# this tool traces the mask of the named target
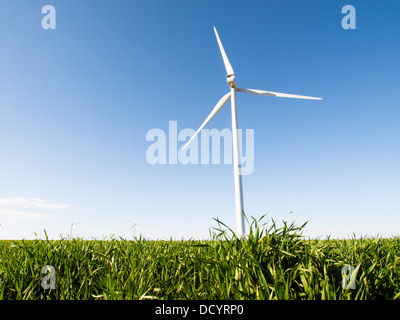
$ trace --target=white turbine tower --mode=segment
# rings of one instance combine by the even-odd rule
[[[77,224],[78,224],[80,223],[72,222],[71,224],[70,235],[70,239],[72,239],[73,231],[73,226]]]
[[[215,33],[227,73],[227,82],[231,90],[221,98],[212,111],[200,127],[187,143],[183,146],[182,150],[185,150],[187,147],[206,125],[211,120],[231,97],[232,136],[233,148],[234,182],[235,190],[236,224],[237,222],[237,236],[241,238],[245,238],[245,232],[243,199],[242,182],[241,178],[239,141],[238,132],[238,125],[236,105],[236,93],[237,91],[253,95],[269,96],[302,99],[323,100],[320,98],[282,93],[261,90],[249,89],[243,89],[236,86],[234,71],[228,59],[218,34],[216,28],[214,27]]]

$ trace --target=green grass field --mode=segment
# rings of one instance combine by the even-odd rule
[[[139,238],[134,241],[120,239],[100,240],[85,240],[79,239],[0,241],[0,299],[67,299],[71,300],[102,299],[208,299],[302,299],[306,300],[323,299],[383,299],[387,300],[400,299],[400,238],[355,238],[343,240],[309,240],[301,236],[304,226],[283,223],[281,228],[275,222],[261,225],[261,220],[252,219],[249,223],[250,232],[247,240],[238,239],[219,221],[210,241],[152,241]],[[56,289],[43,289],[42,282],[46,275],[41,271],[44,265],[54,265]],[[347,265],[354,269],[344,288],[342,270]]]

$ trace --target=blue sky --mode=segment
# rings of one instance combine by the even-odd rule
[[[400,231],[399,107],[400,5],[399,1],[172,1],[36,1],[9,0],[1,2],[0,9],[0,239],[34,238],[43,235],[43,229],[52,238],[69,235],[73,223],[73,236],[103,238],[111,235],[132,238],[131,224],[137,223],[136,234],[152,239],[207,237],[217,218],[235,229],[233,165],[176,164],[150,165],[146,160],[146,150],[153,143],[145,140],[148,130],[159,128],[168,133],[169,121],[177,121],[178,131],[186,128],[197,129],[221,97],[228,91],[223,63],[212,27],[216,26],[235,73],[238,86],[266,90],[321,97],[322,101],[298,100],[237,94],[239,128],[254,129],[254,172],[243,177],[245,212],[250,216],[302,222],[310,220],[303,233],[312,237],[364,235],[398,235]],[[208,125],[208,129],[231,128],[229,102]],[[42,7],[49,4],[56,8],[56,30],[42,29]],[[344,30],[341,24],[345,4],[356,8],[356,30]]]

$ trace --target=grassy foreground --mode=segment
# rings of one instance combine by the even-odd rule
[[[368,238],[340,240],[306,240],[300,235],[304,225],[300,227],[285,223],[279,229],[274,221],[269,225],[261,225],[261,220],[251,220],[248,240],[241,240],[223,230],[226,226],[219,221],[211,241],[151,241],[139,238],[134,241],[122,240],[84,240],[80,239],[0,241],[0,299],[183,299],[385,299],[389,300],[400,299],[400,238]],[[46,265],[54,266],[56,289],[44,289],[42,285],[43,278],[42,269]],[[347,269],[353,272],[347,276],[347,288],[343,288],[343,273]]]

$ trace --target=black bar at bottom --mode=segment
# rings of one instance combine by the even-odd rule
[[[2,315],[11,315],[15,317],[36,315],[45,317],[46,319],[64,317],[90,317],[89,319],[100,316],[104,318],[107,314],[115,317],[122,316],[128,319],[162,319],[255,319],[274,318],[278,315],[286,317],[311,315],[319,317],[326,317],[330,315],[337,317],[343,317],[347,319],[351,317],[358,317],[363,314],[382,314],[382,310],[386,316],[400,310],[400,302],[394,301],[247,301],[230,300],[178,301],[173,300],[131,301],[54,301],[0,301],[0,311]]]

